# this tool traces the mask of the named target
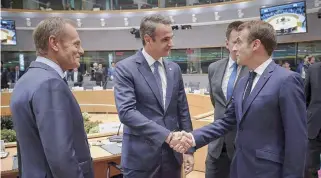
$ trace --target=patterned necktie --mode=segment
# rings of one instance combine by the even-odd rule
[[[244,94],[243,103],[243,107],[251,91],[253,84],[253,82],[256,76],[256,72],[252,71],[249,76],[248,80],[247,84],[248,83]]]
[[[236,62],[234,62],[233,66],[232,64],[233,70],[230,76],[227,87],[227,92],[226,97],[227,101],[229,100],[233,93],[234,85],[236,78],[237,74],[237,70],[238,66]]]
[[[153,65],[154,65],[154,73],[153,73],[156,80],[157,85],[160,92],[161,100],[163,104],[163,94],[162,83],[159,71],[159,65],[161,65],[159,61],[155,61]]]

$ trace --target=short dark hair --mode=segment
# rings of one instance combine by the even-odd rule
[[[238,27],[238,31],[242,31],[242,30],[246,29],[249,31],[248,40],[247,38],[248,43],[250,43],[257,39],[260,40],[264,47],[268,55],[271,56],[273,52],[276,48],[277,47],[277,43],[276,34],[274,29],[272,25],[266,22],[259,20],[252,20],[254,21],[249,21],[244,23]]]
[[[231,32],[234,30],[236,30],[237,31],[239,26],[245,22],[239,21],[235,21],[231,23],[230,23],[227,28],[226,33],[226,39],[229,40]]]
[[[164,16],[160,14],[152,14],[154,15],[147,16],[142,19],[140,26],[140,34],[142,41],[142,42],[145,47],[144,35],[149,35],[154,41],[155,39],[155,31],[158,24],[170,25],[172,24],[171,20],[167,17]]]

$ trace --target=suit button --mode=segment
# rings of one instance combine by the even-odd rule
[[[239,131],[242,132],[243,130],[242,126],[241,128],[240,126]]]

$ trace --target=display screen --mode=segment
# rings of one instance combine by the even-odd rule
[[[15,21],[11,20],[1,20],[1,44],[4,45],[16,45],[17,43],[16,34]]]
[[[303,2],[298,2],[281,5],[271,7],[261,8],[260,10],[260,14],[261,20],[262,20],[269,23],[273,26],[276,31],[278,35],[292,34],[299,33],[306,33],[307,31],[306,9],[306,6],[305,1],[301,1]]]

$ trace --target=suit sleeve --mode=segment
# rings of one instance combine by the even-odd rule
[[[115,95],[115,99],[120,121],[125,125],[129,127],[137,133],[148,138],[154,142],[156,146],[160,147],[163,144],[170,133],[170,131],[153,121],[147,118],[139,112],[136,108],[136,98],[133,78],[127,68],[121,64],[116,66],[114,77],[115,83],[114,91]]]
[[[311,85],[310,80],[311,72],[311,68],[307,70],[305,81],[305,90],[306,102],[306,106],[308,107],[311,101]]]
[[[229,131],[233,129],[237,122],[236,120],[234,99],[233,96],[230,103],[228,106],[223,118],[219,119],[217,119],[212,123],[199,129],[193,130],[192,134],[194,138],[196,146],[196,149],[200,148],[208,144],[212,141],[224,135]]]
[[[75,122],[71,107],[72,104],[67,89],[63,80],[55,79],[49,79],[38,88],[33,96],[32,104],[40,137],[49,166],[54,177],[64,177],[83,178],[83,174],[75,155],[73,135],[73,122]]]
[[[180,126],[180,129],[185,131],[187,132],[191,132],[193,129],[190,115],[188,103],[186,95],[185,90],[184,84],[181,72],[179,65],[177,68],[179,75],[179,82],[178,101],[178,105],[177,107]],[[194,148],[188,150],[188,153],[192,153],[196,151],[195,150]]]
[[[282,119],[284,128],[285,138],[285,154],[283,168],[283,178],[290,178],[303,177],[304,173],[305,165],[305,159],[307,151],[307,144],[308,138],[307,134],[306,111],[305,98],[303,90],[303,83],[302,79],[299,74],[293,72],[283,83],[280,89],[279,102],[280,110],[282,115]]]

